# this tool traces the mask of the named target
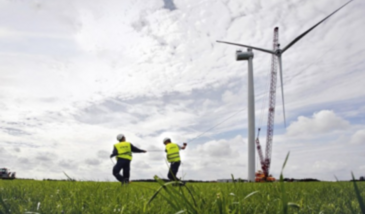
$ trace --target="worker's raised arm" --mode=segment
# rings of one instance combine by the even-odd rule
[[[134,144],[131,144],[131,145],[131,151],[134,153],[146,153],[147,151],[146,150],[142,150],[132,145]]]
[[[187,147],[187,143],[184,142],[182,147],[180,148],[183,150]]]

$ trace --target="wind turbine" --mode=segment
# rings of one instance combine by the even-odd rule
[[[301,39],[315,28],[326,20],[344,7],[352,1],[353,0],[351,0],[346,3],[323,19],[303,33],[298,36],[286,46],[282,49],[280,49],[280,47],[279,43],[277,43],[277,47],[274,47],[274,50],[270,50],[262,48],[252,46],[248,45],[229,42],[223,41],[218,41],[216,42],[239,46],[248,48],[271,54],[277,57],[277,60],[279,65],[280,75],[281,89],[282,99],[283,111],[284,123],[286,127],[285,107],[284,96],[283,82],[282,61],[282,54]],[[253,162],[248,164],[249,168],[249,179],[247,179],[251,181],[253,180],[250,175],[254,175],[255,171],[251,172],[254,167],[254,160]],[[255,129],[255,127],[250,127],[255,123],[249,122],[249,128],[248,126],[249,132],[249,136],[252,131],[250,131]],[[254,140],[249,139],[248,145],[252,147],[255,143]],[[248,97],[253,97],[254,95],[249,93],[251,92],[249,91],[248,92]],[[251,91],[253,94],[253,90]],[[274,29],[277,30],[278,28]]]

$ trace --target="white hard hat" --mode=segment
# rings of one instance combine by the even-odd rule
[[[169,138],[164,138],[163,143],[165,143],[167,141],[171,141],[171,139]]]
[[[117,137],[118,142],[119,141],[123,138],[126,137],[122,134],[118,134]]]

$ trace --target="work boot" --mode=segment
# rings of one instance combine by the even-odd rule
[[[129,184],[129,182],[121,182],[121,185],[122,187],[130,185]]]
[[[125,180],[121,182],[121,186],[127,186],[129,184],[129,180]]]

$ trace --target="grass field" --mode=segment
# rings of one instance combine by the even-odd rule
[[[169,184],[165,185],[161,181],[154,183],[132,183],[127,186],[122,186],[116,182],[80,182],[56,181],[9,180],[0,180],[0,213],[121,213],[362,213],[361,206],[359,202],[360,197],[365,198],[365,182],[357,182],[355,187],[353,182],[334,182],[282,183],[278,182],[272,183],[198,183],[188,184],[184,187],[176,187]]]

